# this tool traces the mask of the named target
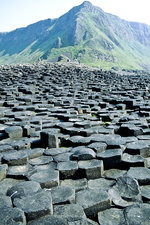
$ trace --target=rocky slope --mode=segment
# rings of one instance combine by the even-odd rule
[[[116,16],[106,13],[98,7],[94,6],[89,2],[85,1],[80,5],[75,7],[59,18],[53,20],[49,19],[30,25],[25,28],[18,29],[8,33],[0,33],[0,63],[2,64],[16,62],[32,62],[36,61],[40,58],[42,59],[55,61],[62,54],[73,60],[77,60],[90,65],[106,68],[116,67],[130,69],[149,69],[150,65],[149,61],[150,57],[150,26],[144,24],[125,21]]]

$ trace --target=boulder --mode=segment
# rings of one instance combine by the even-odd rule
[[[8,207],[12,207],[12,203],[11,198],[2,194],[0,194],[0,209],[7,207],[10,208]]]
[[[83,209],[81,205],[77,204],[66,204],[64,205],[55,205],[54,208],[53,214],[61,217],[66,218],[70,217],[71,218],[75,218],[75,217],[79,219],[82,218],[86,218],[86,216]]]
[[[75,191],[72,187],[62,186],[57,186],[59,187],[55,187],[51,189],[52,199],[53,204],[60,204],[75,203]]]
[[[130,206],[125,209],[124,208],[124,213],[125,219],[127,224],[137,225],[141,225],[141,224],[145,225],[149,225],[150,223],[150,219],[149,215],[150,209],[150,205],[148,204],[137,204]]]
[[[103,161],[101,160],[93,159],[91,160],[79,161],[78,163],[79,167],[79,171],[80,171],[82,177],[86,177],[88,180],[91,179],[96,179],[102,177],[103,171]]]
[[[109,193],[112,198],[113,202],[116,206],[122,207],[126,207],[135,203],[136,202],[140,202],[141,200],[140,190],[139,187],[138,182],[134,179],[128,176],[123,176],[118,178],[115,185],[110,189],[109,188]]]
[[[33,195],[26,196],[19,198],[15,198],[13,204],[14,202],[14,206],[23,210],[26,215],[28,221],[31,220],[33,220],[46,215],[49,214],[53,214],[52,197],[50,192],[48,191],[42,190],[42,191],[35,193],[31,194]]]
[[[150,184],[150,169],[142,167],[132,167],[128,170],[127,175],[130,176],[138,181],[140,185],[146,185]]]
[[[59,129],[55,129],[53,130],[43,131],[40,133],[41,139],[41,143],[44,148],[46,147],[51,148],[58,148],[59,146],[59,142],[58,135]]]
[[[98,213],[98,220],[100,224],[105,225],[126,225],[126,222],[124,217],[123,210],[115,208],[110,208],[112,209],[108,209]]]
[[[72,159],[75,160],[79,160],[77,161],[84,160],[90,160],[95,158],[96,156],[95,152],[91,149],[89,148],[84,148],[84,147],[80,149],[75,151],[72,155]]]
[[[21,198],[21,197],[30,195],[37,192],[41,190],[41,188],[40,184],[34,181],[23,181],[25,182],[21,182],[13,186],[9,189],[8,188],[7,195],[9,196],[13,199],[17,198]]]
[[[22,225],[26,225],[26,218],[24,213],[21,209],[17,208],[6,207],[2,207],[0,210],[0,218],[1,224],[9,224]]]
[[[66,186],[74,188],[77,193],[79,191],[87,188],[87,179],[85,178],[82,179],[75,179],[77,180],[70,179],[66,179],[61,181],[61,186]]]
[[[65,162],[59,162],[57,165],[57,169],[60,173],[60,175],[61,179],[65,179],[74,178],[78,176],[78,163],[75,161],[69,161]]]
[[[7,128],[6,127],[5,132],[8,138],[14,139],[17,138],[21,138],[23,135],[23,129],[19,126],[12,126]]]
[[[120,149],[108,149],[105,151],[97,154],[97,158],[103,160],[104,168],[104,170],[115,168],[117,168],[121,162],[122,154],[122,150]]]
[[[24,150],[20,150],[22,151],[15,151],[11,153],[8,153],[3,156],[3,159],[4,163],[8,163],[7,164],[12,166],[17,165],[22,165],[27,164],[28,159],[28,155],[26,151]]]
[[[34,181],[40,183],[41,187],[44,188],[51,188],[59,185],[59,171],[54,170],[52,169],[53,170],[48,170],[37,172],[30,176],[29,180],[32,181]]]
[[[106,191],[98,189],[88,189],[86,190],[82,190],[76,193],[76,203],[82,206],[86,215],[89,216],[96,214],[101,211],[105,210],[111,207],[111,199],[107,193]]]

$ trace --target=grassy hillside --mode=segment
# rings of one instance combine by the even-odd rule
[[[128,69],[143,69],[150,70],[150,26],[144,24],[128,22],[119,18],[119,17],[106,13],[101,9],[92,5],[91,3],[86,1],[79,6],[75,7],[59,18],[54,20],[49,19],[27,26],[29,27],[18,29],[8,33],[0,33],[0,64],[35,62],[40,58],[44,60],[56,60],[58,56],[63,55],[69,56],[73,60],[79,61],[88,65],[101,68],[108,69],[112,67],[116,67]]]

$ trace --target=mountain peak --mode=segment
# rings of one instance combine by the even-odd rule
[[[98,13],[99,13],[103,10],[99,7],[95,6],[89,1],[84,1],[80,6],[80,8],[89,12]]]
[[[81,7],[89,8],[93,7],[92,3],[89,1],[84,1],[81,5]]]
[[[85,1],[81,4],[87,6],[91,5],[90,6],[93,4],[89,1]]]

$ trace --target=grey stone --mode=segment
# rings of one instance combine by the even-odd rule
[[[92,149],[97,153],[99,153],[105,151],[107,147],[107,144],[102,142],[96,142],[94,143],[93,143],[87,146],[88,147]]]
[[[12,207],[12,203],[11,198],[2,194],[0,194],[0,209],[6,207]]]
[[[121,162],[122,154],[122,150],[120,149],[110,149],[109,151],[109,149],[105,151],[97,154],[97,158],[101,159],[102,161],[103,159],[104,169],[105,170],[110,169],[118,167],[118,166]]]
[[[4,207],[0,209],[0,218],[1,224],[6,225],[4,224],[8,225],[10,224],[13,225],[26,225],[26,218],[23,211],[21,209],[8,207]]]
[[[9,165],[22,165],[26,164],[28,160],[28,156],[26,152],[27,151],[21,150],[23,151],[16,151],[12,153],[8,153],[3,156],[3,161]]]
[[[0,181],[4,179],[6,176],[8,168],[8,165],[7,164],[4,164],[0,165]]]
[[[17,140],[19,139],[13,140],[12,140],[9,142],[7,142],[11,144],[9,145],[13,145],[12,146],[15,150],[19,150],[30,149],[31,145],[31,139],[27,138],[20,138],[22,139]]]
[[[96,179],[102,177],[103,173],[103,162],[102,160],[98,160],[94,159],[92,160],[80,161],[78,162],[79,168],[81,172],[81,176],[86,177],[88,179]]]
[[[91,126],[91,125],[89,121],[84,121],[82,122],[78,121],[80,122],[76,122],[75,121],[74,126],[77,127],[90,128]]]
[[[58,148],[59,146],[59,142],[58,135],[59,129],[54,129],[56,130],[50,129],[52,130],[44,131],[43,131],[40,133],[41,137],[41,142],[43,147],[54,148]]]
[[[106,114],[99,113],[99,115],[103,122],[111,122],[112,121],[114,117],[113,114],[108,113],[104,113]]]
[[[45,149],[44,154],[44,155],[48,155],[53,156],[63,153],[65,153],[71,150],[69,149],[71,148],[51,148],[49,149]]]
[[[137,166],[141,167],[144,167],[146,165],[146,161],[145,158],[141,157],[143,156],[137,155],[131,155],[127,153],[125,153],[122,155],[122,159],[121,166],[123,168],[129,169],[131,167],[139,167]]]
[[[34,65],[16,65],[18,66],[7,65],[0,68],[0,140],[0,165],[5,162],[1,160],[8,152],[13,154],[12,150],[26,150],[28,160],[25,165],[12,166],[7,162],[9,166],[6,177],[12,177],[18,179],[30,180],[34,173],[42,172],[38,178],[43,179],[42,175],[46,173],[52,175],[55,168],[61,179],[65,179],[70,176],[71,181],[65,180],[61,180],[61,187],[66,186],[73,188],[77,193],[82,190],[96,189],[102,192],[108,191],[115,183],[118,177],[130,172],[131,168],[136,166],[137,172],[134,172],[137,177],[138,183],[143,182],[146,188],[149,177],[141,171],[138,178],[138,168],[150,167],[150,141],[148,136],[150,133],[149,124],[150,120],[149,105],[150,101],[149,86],[150,77],[147,73],[136,71],[121,71],[121,72],[94,70],[82,66],[55,64],[41,62]],[[124,153],[120,163],[114,165],[114,169],[103,171],[99,159],[95,156],[96,159],[84,160],[77,162],[78,154],[73,164],[69,154],[75,154],[75,150],[81,152],[81,148],[90,148],[97,154],[103,151],[110,154],[109,150],[119,148]],[[121,191],[120,198],[128,204],[142,201],[140,194],[131,197],[126,183],[123,182],[124,192]],[[81,218],[66,217],[65,222],[71,225],[80,224],[95,224],[96,222]],[[6,196],[6,191],[10,188],[15,185],[15,181],[10,182],[3,182],[9,178],[4,178],[0,183],[0,193]],[[35,218],[35,223],[43,224],[47,221],[43,219],[49,217],[49,223],[55,224],[58,220],[62,225],[64,221],[60,220],[60,216],[54,217],[50,215],[41,218],[40,222]],[[6,128],[19,127],[24,130],[22,136],[14,132],[14,138],[12,131],[7,135],[5,131]],[[142,193],[142,200],[149,203],[148,194],[148,189],[145,189],[145,197]],[[55,181],[46,187],[50,189],[52,184],[59,185],[58,175]],[[89,216],[93,220],[97,221],[97,213]],[[62,161],[68,164],[62,164],[59,173],[57,165]],[[46,149],[48,146],[55,146],[59,144],[60,148]],[[46,156],[49,156],[57,160],[50,162]],[[40,133],[44,133],[46,138],[40,137]],[[27,163],[31,160],[32,166]],[[108,168],[113,167],[111,162]],[[100,121],[101,117],[106,122]],[[73,148],[76,146],[80,147],[77,149]],[[120,77],[120,73],[125,75]],[[146,164],[143,162],[146,158]],[[117,192],[120,192],[118,187]],[[139,177],[143,175],[142,179]]]
[[[126,145],[126,147],[125,152],[132,155],[140,155],[144,157],[149,157],[150,155],[150,146],[144,141],[135,141],[137,142],[130,143]]]
[[[105,138],[105,139],[107,146],[108,149],[113,149],[114,148],[115,149],[120,148],[124,145],[126,144],[126,139],[121,137],[122,136],[112,135],[107,135]]]
[[[43,171],[37,172],[32,175],[32,177],[31,175],[29,179],[32,181],[34,181],[40,183],[41,187],[44,188],[51,188],[59,185],[59,171],[53,170],[49,171],[51,170],[45,170]]]
[[[21,138],[23,134],[23,131],[21,127],[19,126],[11,126],[13,127],[9,127],[5,129],[5,132],[9,138],[13,139],[16,138]]]
[[[33,166],[38,165],[43,165],[48,164],[53,161],[53,158],[50,156],[43,156],[42,154],[42,156],[34,158],[29,160],[29,164]]]
[[[62,133],[65,128],[73,127],[74,123],[72,122],[61,122],[63,123],[59,123],[58,122],[57,127],[61,129],[62,131]]]
[[[88,219],[86,221],[84,220],[85,221],[85,225],[87,224],[88,225],[98,225],[98,223],[92,220]],[[74,223],[74,225],[75,225],[75,224]]]
[[[121,197],[125,198],[123,199],[129,199],[127,200],[133,199],[140,193],[139,186],[137,180],[136,180],[132,178],[127,176],[122,176],[124,177],[120,177],[118,178],[115,186],[118,190],[121,195]]]
[[[114,169],[110,169],[110,170],[105,171],[103,175],[105,178],[112,179],[116,180],[118,178],[124,175],[124,173],[125,175],[127,171],[125,170]]]
[[[116,182],[112,180],[108,180],[103,178],[98,178],[100,179],[89,180],[88,183],[88,188],[91,189],[98,189],[106,191],[108,191]]]
[[[87,160],[94,159],[96,156],[95,152],[91,149],[89,148],[84,148],[84,147],[80,149],[75,151],[72,155],[72,159],[75,160]]]
[[[26,137],[30,137],[31,134],[35,132],[35,128],[31,127],[27,125],[25,127],[24,125],[23,132],[23,136]]]
[[[42,225],[40,224],[45,225],[97,225],[99,224],[89,219],[78,218],[74,217],[70,218],[71,217],[61,218],[60,216],[48,215],[46,216],[45,216],[41,218],[31,221],[28,222],[28,225]]]
[[[70,161],[72,154],[71,152],[64,152],[66,153],[62,153],[55,156],[53,156],[54,161],[57,162],[63,162]]]
[[[37,193],[32,194],[32,195],[14,199],[14,203],[15,207],[22,209],[25,213],[28,221],[29,220],[33,220],[39,217],[40,217],[44,216],[48,214],[53,214],[52,197],[50,192],[42,190],[43,191],[41,191]]]
[[[91,142],[101,142],[106,143],[106,136],[103,134],[93,134],[90,136]]]
[[[140,186],[141,192],[142,197],[144,202],[147,203],[149,203],[150,201],[150,185],[143,185],[145,186]]]
[[[69,161],[65,162],[59,162],[57,165],[57,170],[59,170],[61,179],[63,179],[72,178],[77,176],[78,168],[78,163],[74,161]]]
[[[122,126],[121,124],[120,130],[120,134],[123,136],[136,136],[144,134],[143,133],[143,131],[141,127],[138,127],[131,124],[123,124]]]
[[[136,204],[131,206],[130,206],[125,209],[124,208],[124,213],[125,219],[127,224],[138,225],[149,225],[150,223],[150,218],[149,214],[150,210],[150,205],[148,204]]]
[[[89,216],[97,213],[106,209],[110,208],[111,204],[111,200],[109,196],[106,191],[102,190],[102,191],[98,189],[90,189],[88,190],[83,190],[76,193],[76,203],[82,206],[86,215]]]
[[[25,180],[20,180],[8,178],[3,179],[0,183],[0,194],[6,195],[8,189],[17,184],[24,181]]]
[[[70,217],[70,218],[74,217],[75,219],[75,217],[80,219],[81,218],[86,218],[83,208],[78,204],[66,204],[64,205],[58,205],[54,206],[54,209],[53,214],[64,218],[66,217]]]
[[[15,185],[9,189],[8,188],[7,195],[9,196],[13,199],[16,198],[20,198],[24,196],[30,195],[37,192],[41,190],[41,188],[40,184],[34,181],[24,181],[26,182],[22,182]]]
[[[13,147],[10,145],[4,144],[0,146],[0,153],[9,152],[7,151],[13,150]]]
[[[10,178],[22,179],[26,179],[32,175],[32,174],[36,172],[34,168],[27,164],[25,165],[13,166],[9,166],[8,168],[7,177]]]
[[[98,213],[98,220],[100,224],[105,225],[126,225],[126,222],[124,217],[123,210],[115,208],[110,208],[112,209],[108,209]]]
[[[127,137],[122,137],[123,140],[124,138],[127,144],[133,142],[137,142],[138,141],[137,137],[131,136]]]
[[[51,163],[43,165],[38,165],[34,166],[34,169],[38,172],[42,171],[43,170],[48,170],[46,171],[51,170],[49,171],[53,170],[56,170],[57,168],[57,163],[55,162],[51,162]]]
[[[144,166],[150,169],[150,157],[146,158],[145,157],[145,161]]]
[[[138,180],[138,181],[140,185],[144,184],[146,185],[150,184],[150,169],[142,167],[136,167],[132,168],[132,167],[128,170],[127,175],[130,176],[135,179]]]
[[[28,157],[28,159],[31,159],[39,157],[43,155],[44,149],[40,148],[34,148],[36,149],[31,149],[27,151]]]
[[[79,128],[71,127],[72,128],[68,127],[70,128],[65,128],[65,133],[69,135],[70,136],[79,135],[82,133],[80,133],[83,128]]]
[[[61,181],[61,186],[66,186],[74,188],[77,193],[79,191],[87,188],[87,179],[83,178],[84,179],[78,179],[74,180],[70,179],[66,179]]]
[[[28,222],[28,225],[68,225],[67,219],[62,218],[57,216],[52,215],[48,215],[46,216],[45,216],[41,218],[33,220]]]
[[[68,141],[68,145],[72,147],[86,145],[90,143],[91,139],[87,137],[79,136],[73,136],[69,138]]]
[[[75,203],[75,190],[73,188],[64,186],[57,186],[59,187],[55,187],[51,189],[52,198],[53,204],[58,204]]]
[[[150,140],[150,135],[141,135],[137,136],[138,139],[141,140]]]
[[[123,176],[118,178],[116,184],[110,189],[109,190],[109,194],[112,198],[114,204],[120,207],[126,207],[133,204],[138,201],[140,202],[141,200],[140,192],[138,182],[134,179],[130,177],[126,176]]]

